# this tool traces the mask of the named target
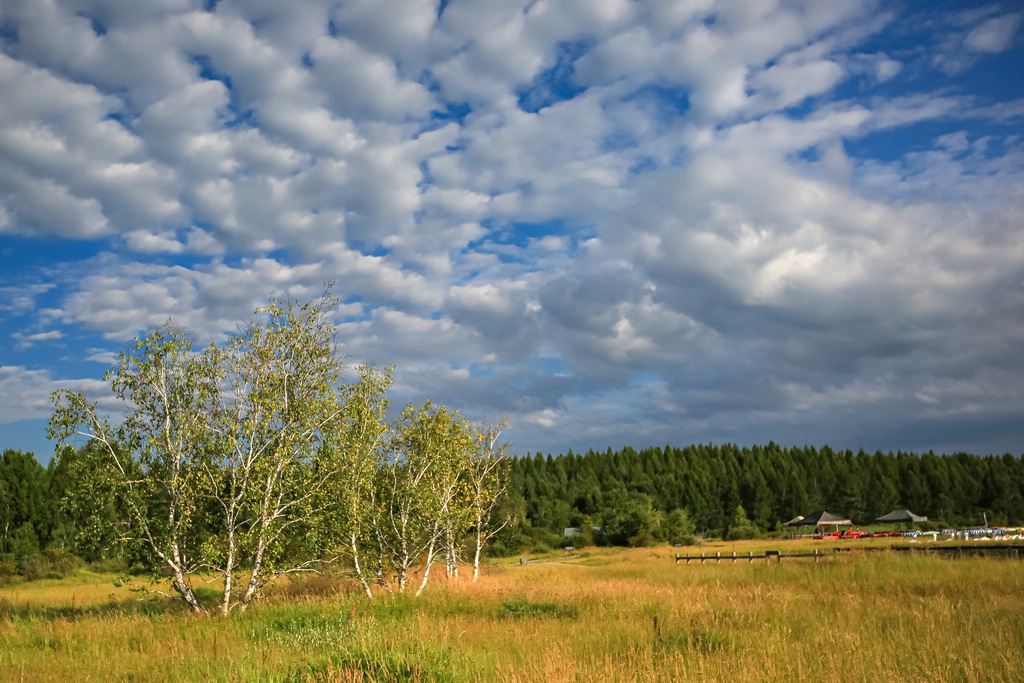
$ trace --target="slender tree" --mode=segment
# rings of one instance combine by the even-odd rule
[[[383,518],[376,508],[378,497],[375,487],[389,433],[386,413],[389,405],[386,394],[392,383],[392,367],[380,371],[370,364],[359,368],[359,381],[340,389],[339,400],[343,408],[318,457],[318,468],[337,472],[315,503],[318,510],[311,532],[327,556],[347,556],[353,564],[353,572],[368,597],[373,596],[370,572],[376,567],[377,583],[383,584],[384,567],[368,564],[366,556],[375,557],[366,550],[376,539],[372,525]]]
[[[474,539],[473,582],[478,580],[481,554],[485,545],[511,521],[511,517],[496,518],[496,512],[509,487],[507,444],[498,443],[506,423],[502,422],[497,425],[482,424],[474,430],[473,437],[475,447],[466,467],[466,476],[468,480]]]
[[[220,350],[209,349],[219,386],[211,416],[214,458],[202,462],[207,483],[224,516],[224,539],[216,568],[226,581],[220,609],[227,614],[233,603],[234,578],[241,558],[245,557],[249,578],[237,605],[244,610],[267,582],[284,574],[311,570],[323,559],[317,555],[298,557],[286,551],[288,533],[302,533],[315,511],[310,506],[338,472],[333,468],[314,468],[314,461],[343,407],[336,399],[334,389],[340,370],[330,315],[337,306],[337,300],[327,292],[319,299],[303,303],[273,301],[256,311],[261,318],[249,324]]]
[[[205,357],[194,355],[190,338],[183,330],[167,325],[139,338],[120,354],[115,365],[105,376],[126,412],[124,422],[114,428],[81,393],[62,390],[53,393],[54,409],[47,436],[63,443],[75,434],[99,442],[113,464],[118,494],[123,502],[132,531],[144,540],[163,566],[170,571],[172,587],[194,612],[205,612],[192,587],[192,576],[203,566],[201,526],[198,522],[204,496],[209,495],[209,483],[204,470],[209,458],[210,433],[208,415],[217,390],[216,377]]]

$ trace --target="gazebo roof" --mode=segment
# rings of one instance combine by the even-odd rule
[[[852,521],[846,518],[840,517],[826,511],[821,510],[813,513],[795,522],[789,522],[793,526],[810,526],[833,525],[852,525]]]
[[[927,521],[927,517],[917,515],[906,509],[897,509],[881,517],[876,518],[876,521],[883,522],[907,522],[911,523]]]

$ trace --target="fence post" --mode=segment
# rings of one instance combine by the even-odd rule
[[[705,559],[705,554],[703,551],[701,554],[701,563],[703,566]]]
[[[814,562],[817,563],[818,563],[818,551],[816,547],[814,550]]]
[[[675,564],[679,565],[678,564],[680,560],[680,556],[677,552],[676,554],[675,557]]]
[[[753,559],[753,555],[752,551],[749,551],[749,563],[752,564]]]
[[[720,564],[721,555],[720,552],[716,552],[716,563],[719,564]]]
[[[734,564],[736,560],[736,553],[734,550],[732,553],[732,560]]]

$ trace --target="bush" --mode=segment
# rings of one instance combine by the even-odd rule
[[[4,585],[15,579],[18,575],[18,568],[12,553],[0,556],[0,585]]]
[[[631,539],[644,533],[653,537],[661,533],[662,521],[662,513],[655,509],[649,495],[635,494],[619,501],[615,501],[603,517],[601,534],[604,541],[612,545],[628,545]]]
[[[84,567],[84,561],[76,555],[61,549],[53,548],[49,548],[44,554],[47,560],[51,563],[53,571],[58,574],[65,577]]]
[[[567,547],[582,548],[593,544],[593,535],[591,534],[589,538],[589,544],[588,542],[588,538],[582,534],[573,534],[568,536],[564,536],[558,544],[563,547]]]
[[[127,566],[122,560],[115,558],[101,558],[94,561],[89,564],[89,569],[96,573],[122,574],[126,572]]]
[[[142,576],[150,573],[152,568],[140,562],[136,562],[128,568],[127,573],[132,576]]]
[[[730,529],[726,535],[725,540],[731,541],[752,539],[758,537],[759,533],[757,528],[753,526],[738,526]]]
[[[46,556],[41,554],[36,553],[23,558],[22,562],[21,573],[24,578],[29,581],[47,578],[61,578],[54,570],[53,566]]]
[[[502,541],[498,540],[494,540],[489,544],[485,550],[485,554],[489,557],[499,558],[511,556],[511,554]]]
[[[532,527],[529,532],[530,536],[529,541],[524,549],[533,552],[541,553],[548,552],[554,547],[560,547],[561,535],[539,527]]]
[[[666,515],[663,527],[666,538],[670,544],[676,544],[691,545],[694,543],[685,541],[686,538],[694,538],[696,531],[695,523],[690,519],[688,511],[684,508],[677,508]]]
[[[637,534],[628,539],[628,545],[633,548],[642,547],[649,547],[655,544],[656,540],[651,532],[645,529],[641,529]]]
[[[33,525],[29,522],[20,526],[10,536],[7,544],[10,551],[20,564],[24,559],[32,555],[38,554],[40,549],[38,538],[35,532]]]

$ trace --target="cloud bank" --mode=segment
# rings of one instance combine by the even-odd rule
[[[98,378],[112,351],[139,332],[173,317],[205,339],[223,336],[270,294],[311,297],[329,280],[345,301],[337,322],[349,361],[397,364],[396,402],[436,399],[474,418],[508,418],[515,452],[725,441],[1020,453],[1024,448],[1024,239],[1024,89],[1019,78],[1022,15],[1011,3],[964,10],[959,3],[937,3],[921,16],[915,6],[862,0],[832,2],[560,0],[353,0],[348,2],[8,0],[0,13],[0,214],[2,352],[0,421],[40,430],[50,389]]]

